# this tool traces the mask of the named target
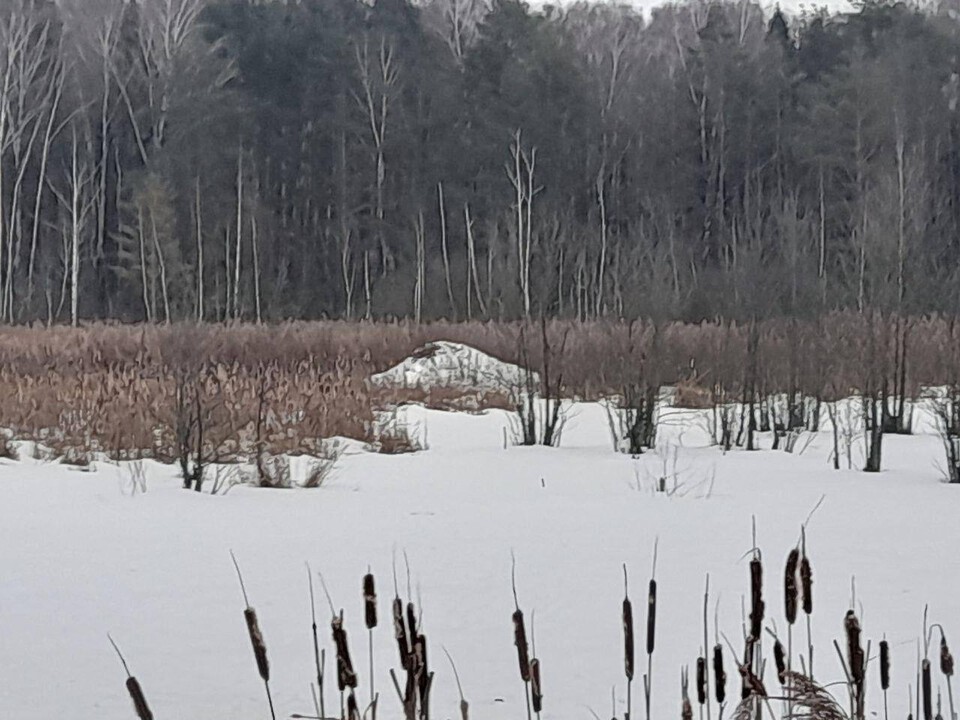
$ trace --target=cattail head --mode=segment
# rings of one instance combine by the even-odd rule
[[[784,586],[785,596],[785,613],[787,622],[792,625],[796,622],[798,602],[798,586],[797,579],[800,554],[798,549],[794,548],[790,552],[786,561]]]
[[[707,687],[706,688],[707,678],[706,659],[703,657],[698,657],[696,665],[696,682],[697,698],[698,704],[703,705],[706,703]]]
[[[412,602],[408,602],[406,608],[407,625],[409,634],[411,638],[415,638],[418,633],[418,627],[416,611],[414,604]]]
[[[514,627],[515,645],[517,649],[520,674],[524,683],[529,682],[531,678],[530,671],[530,665],[523,613],[521,610],[517,609],[512,616]]]
[[[784,648],[779,639],[776,639],[774,645],[774,657],[778,679],[781,685],[785,684],[785,675],[786,671],[785,654]]]
[[[881,689],[885,691],[889,689],[890,683],[890,670],[889,645],[886,640],[882,640],[879,645],[880,653],[880,667]]]
[[[419,634],[416,639],[414,645],[414,661],[416,670],[415,672],[418,682],[418,690],[420,695],[422,707],[426,707],[429,690],[429,685],[432,675],[429,671],[428,666],[427,643],[424,634]]]
[[[630,681],[634,679],[635,652],[632,605],[629,599],[625,598],[623,602],[622,613],[622,619],[624,635],[624,657],[626,678]]]
[[[762,574],[763,576],[762,564],[759,555],[755,555],[750,564],[751,597],[750,628],[750,637],[754,640],[759,640],[762,632],[762,627],[765,611],[765,606],[762,597]]]
[[[944,633],[941,630],[940,653],[940,666],[942,674],[947,677],[952,677],[954,670],[954,660],[947,644]]]
[[[407,659],[410,653],[410,647],[404,619],[403,604],[398,596],[393,600],[392,609],[395,636],[402,665],[406,666]]]
[[[811,615],[813,611],[812,578],[812,568],[809,560],[804,551],[800,563],[800,575],[802,594],[802,604],[803,610],[806,615]]]
[[[845,617],[844,624],[847,640],[847,654],[849,671],[854,684],[862,688],[864,676],[865,660],[861,640],[861,627],[858,619],[853,611],[849,610]]]
[[[656,579],[651,579],[649,583],[646,646],[647,654],[652,656],[655,646],[656,605],[657,587]]]
[[[933,720],[932,682],[930,663],[928,659],[923,659],[921,666],[922,705],[924,720]]]
[[[365,613],[365,621],[367,629],[374,629],[377,625],[377,601],[374,577],[372,573],[367,573],[363,579],[363,590]]]
[[[530,661],[531,691],[531,699],[534,712],[539,713],[542,711],[542,691],[540,669],[540,661],[535,658]]]
[[[357,687],[357,676],[354,670],[349,650],[346,631],[343,626],[343,612],[338,616],[333,618],[331,622],[332,634],[337,656],[337,673],[338,689],[342,692],[348,688],[352,689]]]
[[[153,720],[153,715],[148,705],[141,687],[136,678],[129,675],[126,681],[126,686],[134,705],[137,716],[140,720]]]
[[[724,670],[723,655],[723,650],[722,645],[718,644],[714,646],[713,655],[714,687],[716,701],[721,704],[725,702],[725,695],[726,675]]]
[[[268,683],[270,676],[270,671],[265,644],[258,623],[256,612],[253,608],[248,606],[244,611],[244,615],[253,649],[258,671],[262,679]]]

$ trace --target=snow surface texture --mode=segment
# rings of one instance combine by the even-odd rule
[[[679,717],[681,666],[693,665],[702,641],[703,578],[710,572],[711,604],[718,598],[721,630],[737,645],[741,636],[741,598],[747,589],[751,516],[755,516],[764,559],[767,615],[784,634],[782,567],[802,523],[825,494],[808,527],[808,548],[813,564],[815,673],[825,683],[843,677],[831,641],[841,636],[854,574],[865,639],[889,639],[893,661],[890,713],[906,717],[924,605],[960,647],[960,489],[941,483],[936,435],[885,438],[884,472],[878,475],[829,468],[830,432],[820,433],[802,455],[771,451],[727,453],[707,446],[702,414],[673,415],[661,438],[672,448],[634,458],[612,452],[606,413],[600,405],[574,405],[561,449],[502,448],[506,414],[468,415],[409,408],[410,420],[429,428],[431,450],[408,456],[346,453],[323,489],[286,491],[236,487],[223,497],[182,491],[173,467],[148,465],[145,493],[129,494],[129,470],[101,464],[90,474],[28,460],[0,466],[0,719],[128,720],[134,716],[120,665],[106,639],[107,631],[119,642],[158,719],[250,720],[269,717],[243,619],[243,603],[228,550],[235,550],[266,640],[278,718],[312,711],[308,686],[314,678],[305,561],[323,573],[337,607],[343,607],[363,701],[370,692],[360,579],[370,565],[377,576],[381,622],[374,635],[381,719],[403,718],[386,670],[398,666],[388,607],[392,595],[391,557],[399,553],[401,594],[407,596],[402,550],[407,552],[434,670],[433,716],[439,720],[459,717],[455,681],[440,646],[455,657],[473,719],[517,720],[526,716],[511,633],[510,552],[516,553],[519,600],[529,620],[535,610],[537,651],[543,666],[544,720],[611,717],[611,687],[616,685],[618,718],[625,708],[620,610],[623,593],[622,563],[627,562],[638,633],[638,666],[644,667],[645,592],[654,540],[659,537],[657,645],[653,668],[653,718]],[[876,664],[869,667],[868,710],[883,712]],[[321,638],[327,649],[327,708],[337,707],[327,624]],[[665,465],[680,489],[671,496],[649,492]],[[727,655],[728,697],[738,697],[737,675]],[[643,717],[640,674],[633,687],[635,717]],[[794,633],[794,650],[806,643],[802,618]],[[317,583],[321,621],[329,614]]]
[[[467,345],[446,341],[436,341],[423,346],[399,364],[385,372],[374,375],[371,379],[375,384],[409,388],[422,388],[447,387],[467,391],[513,391],[526,386],[527,373],[520,367],[497,359]],[[532,386],[536,387],[539,383],[537,373],[530,373]]]

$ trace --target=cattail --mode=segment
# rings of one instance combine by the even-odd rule
[[[693,714],[691,702],[690,702],[688,689],[689,675],[688,669],[684,668],[681,672],[682,702],[681,720],[692,720]]]
[[[531,699],[534,712],[540,713],[542,709],[542,690],[540,672],[540,662],[536,657],[530,661],[531,691]]]
[[[634,678],[635,652],[632,605],[630,600],[626,597],[623,601],[622,612],[622,619],[624,635],[624,657],[626,678],[631,682]]]
[[[706,703],[706,684],[707,678],[706,659],[703,657],[698,657],[696,665],[696,684],[698,704],[703,705]]]
[[[785,684],[785,677],[786,669],[784,648],[779,639],[776,639],[774,645],[774,657],[778,679],[781,685]]]
[[[751,592],[751,606],[750,619],[751,623],[750,636],[755,641],[760,639],[762,630],[762,624],[764,617],[765,606],[762,597],[762,565],[759,555],[755,555],[750,564]]]
[[[862,687],[864,676],[864,654],[861,642],[861,629],[859,621],[851,609],[845,616],[844,624],[847,638],[848,652],[848,664],[852,680],[857,687]]]
[[[353,689],[357,687],[357,677],[353,667],[348,645],[347,635],[343,625],[343,615],[342,610],[340,616],[332,618],[331,625],[333,639],[337,655],[337,669],[338,689],[342,692],[348,688]]]
[[[270,678],[270,671],[266,648],[258,622],[256,612],[253,608],[248,606],[244,611],[244,615],[255,657],[256,664],[261,678],[267,683]]]
[[[657,589],[657,584],[655,579],[651,579],[649,585],[646,646],[647,654],[652,655],[654,651],[655,645],[656,603]]]
[[[430,675],[428,668],[427,645],[425,635],[421,634],[417,636],[414,647],[414,654],[416,659],[417,673],[419,682],[418,689],[422,700],[426,697],[428,690],[428,686]]]
[[[518,660],[521,678],[525,683],[530,681],[530,666],[523,612],[519,608],[512,615],[514,627],[515,644],[518,654]]]
[[[408,602],[406,608],[407,625],[410,637],[410,638],[415,639],[418,633],[418,626],[415,606],[412,602]]]
[[[126,681],[126,686],[133,702],[137,716],[141,720],[153,720],[153,715],[148,705],[141,687],[137,679],[133,676],[129,676]]]
[[[921,664],[922,700],[924,720],[932,720],[933,716],[931,668],[930,663],[928,659],[924,659]]]
[[[954,673],[954,660],[946,642],[945,636],[941,630],[940,653],[940,667],[942,674],[949,679]]]
[[[798,590],[797,577],[800,552],[796,547],[790,551],[786,564],[785,571],[784,591],[785,593],[785,613],[787,622],[792,625],[796,622],[797,614]]]
[[[813,613],[812,576],[812,568],[809,560],[804,551],[800,564],[800,574],[802,594],[803,608],[804,613],[809,616]]]
[[[148,705],[141,687],[138,681],[130,672],[126,661],[117,645],[108,633],[108,639],[116,652],[122,664],[127,677],[125,684],[134,705],[137,716],[140,720],[153,720],[153,715]]]
[[[880,667],[881,689],[885,691],[889,689],[890,681],[890,670],[889,645],[886,640],[882,640],[879,645],[880,653]]]
[[[723,704],[725,700],[725,694],[726,674],[724,670],[723,655],[723,651],[722,647],[719,643],[714,647],[713,656],[714,684],[716,701],[720,704]]]
[[[250,604],[237,559],[231,550],[231,555],[238,577],[245,605],[244,616],[255,657],[255,661],[260,676],[264,682],[271,718],[276,718],[269,682],[270,671],[266,648],[259,626],[256,612]]]
[[[403,606],[401,599],[397,596],[393,602],[392,610],[394,626],[395,636],[398,646],[399,655],[402,663],[406,668],[407,659],[410,653],[408,637],[404,621]]]
[[[375,590],[375,585],[373,573],[367,573],[363,579],[363,591],[365,611],[365,621],[367,629],[372,629],[376,627],[378,623],[377,612],[377,598]]]

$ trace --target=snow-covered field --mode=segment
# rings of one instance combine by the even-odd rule
[[[653,453],[636,459],[612,452],[606,416],[599,405],[576,405],[560,449],[503,447],[506,416],[409,411],[425,432],[430,449],[413,455],[385,456],[357,451],[344,454],[328,484],[317,490],[264,490],[238,486],[222,497],[182,491],[173,467],[149,465],[146,493],[129,494],[127,471],[103,463],[92,474],[28,460],[0,465],[0,717],[21,720],[116,720],[135,717],[107,631],[119,642],[158,719],[234,720],[270,717],[244,625],[242,600],[228,550],[236,552],[267,643],[278,718],[312,711],[308,693],[313,671],[305,561],[322,573],[338,607],[343,606],[363,700],[370,692],[360,582],[369,565],[378,578],[381,624],[374,634],[381,719],[403,717],[386,670],[398,666],[389,615],[392,557],[400,557],[401,592],[406,594],[402,553],[406,551],[436,674],[432,703],[434,718],[458,717],[457,691],[441,645],[455,658],[473,719],[526,717],[512,634],[511,553],[516,555],[519,599],[528,616],[535,610],[537,653],[543,665],[544,719],[610,717],[613,685],[623,714],[625,697],[620,612],[623,589],[622,562],[629,566],[641,658],[647,587],[654,539],[659,537],[657,646],[653,669],[653,718],[679,717],[681,666],[693,665],[702,642],[703,584],[708,572],[723,632],[739,646],[742,596],[748,587],[747,554],[753,515],[766,567],[767,624],[783,629],[783,560],[798,539],[800,526],[824,495],[807,528],[815,582],[815,672],[822,682],[842,679],[832,640],[840,637],[855,575],[857,610],[872,646],[885,634],[893,650],[892,714],[905,718],[925,603],[932,618],[960,639],[960,488],[944,485],[936,465],[942,454],[937,436],[887,437],[882,475],[833,470],[827,461],[831,437],[823,433],[801,454],[768,451],[723,453],[708,446],[702,429],[692,420],[664,430],[681,486],[672,496],[650,492],[664,460]],[[869,707],[883,716],[875,665],[870,666]],[[728,657],[728,696],[738,697],[738,679]],[[643,689],[638,675],[633,690],[637,718]],[[327,708],[336,706],[332,681],[327,682]],[[806,638],[798,625],[794,647]]]

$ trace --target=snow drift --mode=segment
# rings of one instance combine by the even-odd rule
[[[410,388],[417,387],[426,389],[440,387],[457,389],[466,392],[479,392],[501,390],[512,391],[526,386],[528,371],[519,366],[502,361],[468,345],[447,341],[435,341],[418,348],[413,354],[389,370],[372,376],[371,381],[377,385]],[[528,379],[535,385],[539,383],[538,376],[531,371]]]

